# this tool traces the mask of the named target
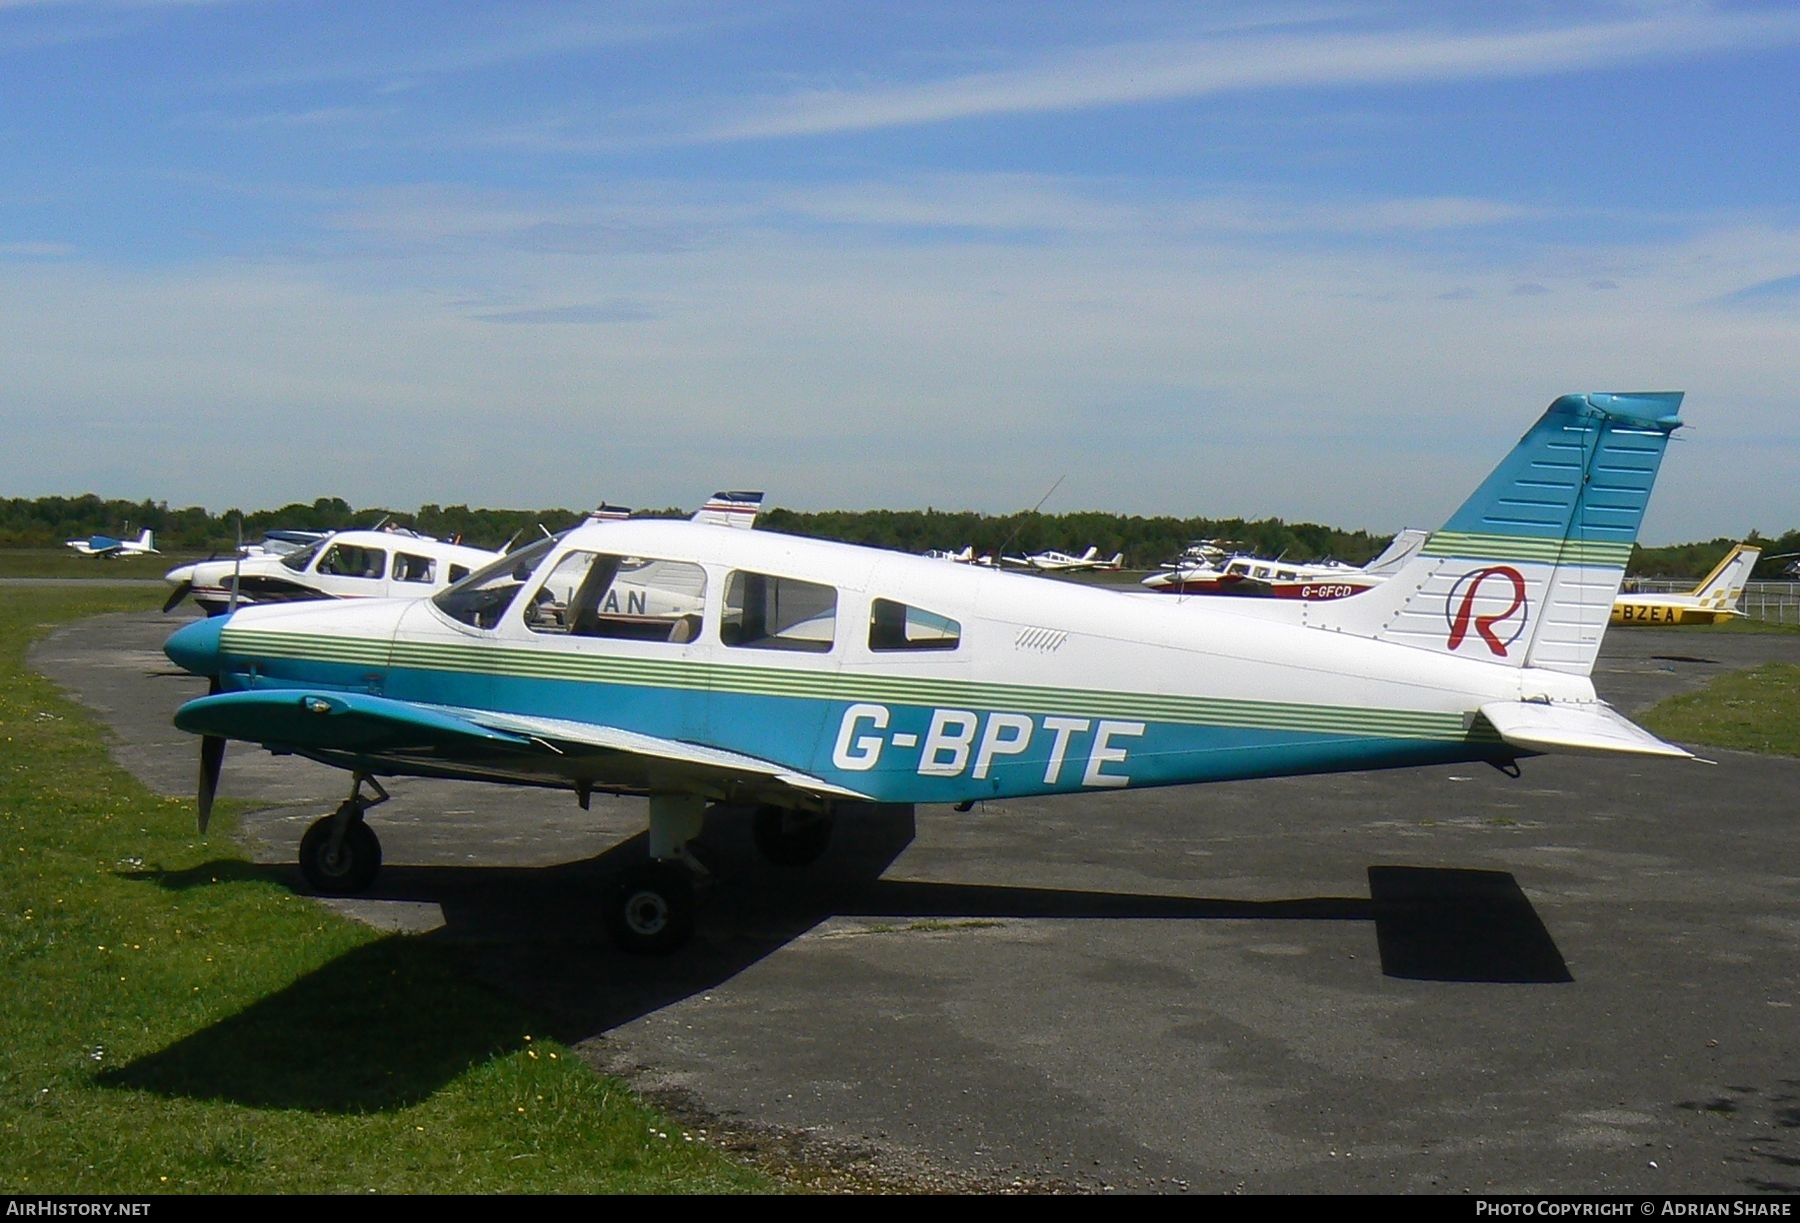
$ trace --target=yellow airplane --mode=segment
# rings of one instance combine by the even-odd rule
[[[1733,548],[1708,576],[1691,591],[1684,593],[1654,594],[1622,594],[1616,597],[1610,619],[1612,624],[1627,625],[1708,624],[1730,619],[1741,614],[1738,605],[1751,572],[1761,555],[1761,548],[1741,543]]]

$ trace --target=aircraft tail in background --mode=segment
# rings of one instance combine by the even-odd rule
[[[704,506],[690,517],[693,522],[749,529],[753,527],[760,511],[764,496],[762,491],[720,491],[714,493]]]
[[[1714,570],[1692,591],[1700,607],[1722,612],[1735,613],[1752,571],[1761,556],[1761,548],[1752,545],[1740,544],[1733,548]]]

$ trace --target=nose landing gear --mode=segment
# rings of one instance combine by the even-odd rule
[[[366,809],[388,800],[389,795],[371,775],[355,772],[350,796],[331,814],[316,821],[302,837],[298,864],[310,888],[327,895],[351,895],[367,890],[382,866],[380,841],[363,819]],[[373,790],[372,796],[361,793],[365,783]]]

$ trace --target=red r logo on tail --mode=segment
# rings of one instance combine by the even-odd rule
[[[1525,580],[1518,571],[1508,566],[1493,566],[1470,572],[1456,581],[1446,602],[1446,616],[1450,629],[1447,643],[1450,650],[1457,650],[1467,637],[1472,619],[1475,630],[1487,644],[1493,654],[1499,657],[1507,657],[1507,647],[1521,635],[1529,618],[1524,611],[1526,604]],[[1501,612],[1479,615],[1474,614],[1475,601],[1484,583],[1492,577],[1511,584],[1512,600]],[[1512,635],[1503,641],[1493,627],[1508,620],[1516,612],[1520,613],[1517,626]],[[1450,607],[1457,604],[1459,591],[1462,597],[1454,615],[1450,616]]]

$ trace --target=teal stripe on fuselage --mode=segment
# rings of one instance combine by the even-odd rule
[[[1457,714],[996,684],[668,660],[544,653],[524,650],[418,647],[394,651],[416,665],[381,665],[382,651],[365,642],[270,637],[284,646],[277,654],[258,639],[255,681],[233,673],[229,687],[324,687],[373,692],[395,700],[599,724],[685,742],[708,744],[773,762],[887,801],[935,802],[1376,768],[1511,757],[1484,722],[1469,730]],[[253,645],[234,633],[227,653]]]
[[[932,706],[800,696],[664,688],[509,676],[475,676],[397,669],[389,673],[388,694],[403,699],[462,708],[473,707],[622,727],[653,736],[704,743],[783,765],[888,802],[940,802],[1133,786],[1146,786],[1509,757],[1514,753],[1480,730],[1425,736],[1159,720],[1153,716],[1117,717],[1029,712],[984,702]],[[879,741],[870,768],[844,767],[833,758],[841,745],[852,759],[867,759],[871,737]],[[856,709],[882,710],[886,724],[876,727],[871,717],[845,722]],[[931,749],[934,718],[948,723]],[[1023,750],[1011,751],[1020,736]]]

